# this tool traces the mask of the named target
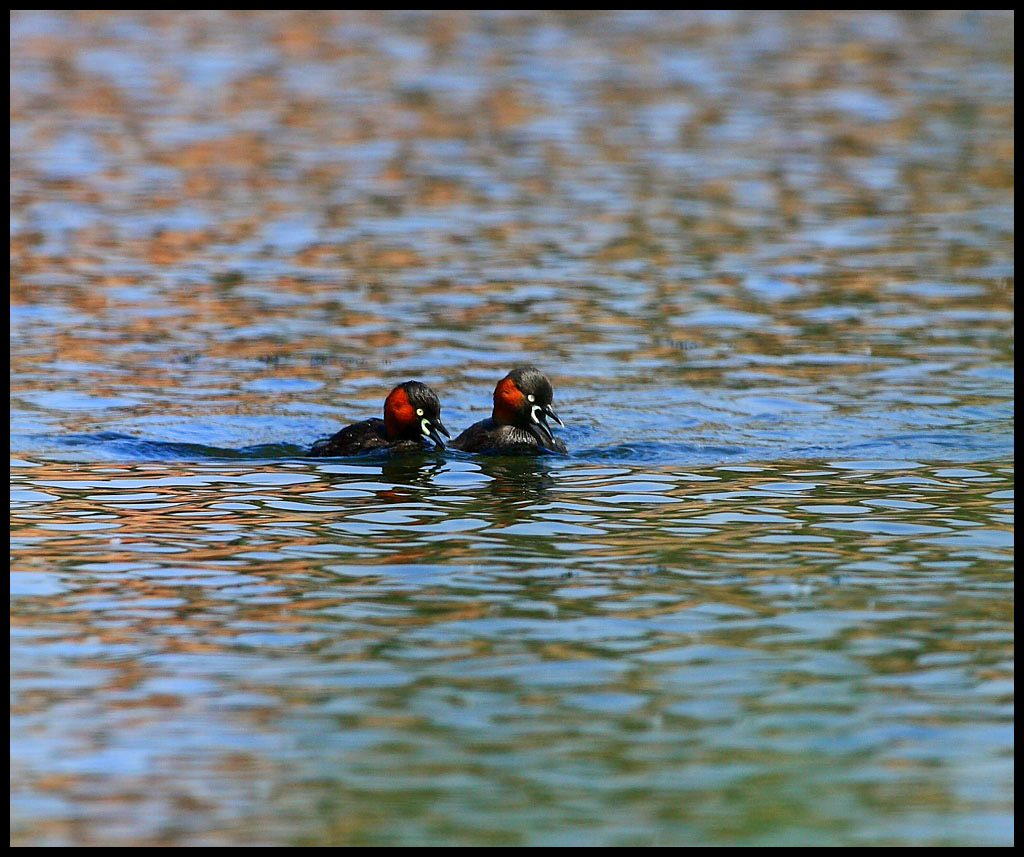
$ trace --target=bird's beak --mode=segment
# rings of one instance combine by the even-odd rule
[[[429,436],[436,444],[438,448],[445,449],[445,444],[441,437],[441,434],[450,439],[451,435],[439,419],[432,421],[424,420],[425,435]]]
[[[554,420],[560,426],[564,428],[564,424],[563,422],[556,413],[553,408],[549,403],[548,405],[544,406],[543,411],[544,414]]]
[[[543,446],[550,448],[554,440],[553,435],[547,423],[547,416],[553,417],[558,424],[564,427],[563,423],[554,412],[550,405],[540,406],[535,405],[531,412],[531,422],[528,429],[538,440]]]

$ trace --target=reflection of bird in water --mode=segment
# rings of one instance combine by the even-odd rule
[[[382,481],[392,483],[393,487],[382,492],[378,492],[379,496],[386,496],[398,499],[407,499],[422,493],[422,490],[433,488],[434,477],[443,470],[446,464],[444,460],[423,451],[418,454],[391,456],[381,463],[381,473]]]
[[[548,490],[554,485],[549,462],[532,455],[511,454],[475,457],[471,463],[486,477],[488,481],[459,487],[460,503],[464,512],[474,505],[471,501],[465,504],[464,499],[468,496],[484,501],[489,507],[495,499],[501,501],[490,510],[496,522],[509,523],[516,519],[522,506],[546,501]],[[381,462],[381,477],[390,487],[376,491],[376,496],[390,502],[414,502],[423,500],[428,493],[436,502],[438,486],[436,477],[449,468],[449,463],[425,452],[419,455],[405,455],[389,458]]]
[[[555,481],[551,474],[551,461],[531,455],[502,455],[498,456],[482,456],[473,460],[484,475],[490,477],[489,481],[473,492],[502,501],[491,508],[496,523],[510,523],[522,516],[522,505],[548,501],[549,490],[554,487]]]
[[[475,424],[461,433],[451,444],[453,448],[468,452],[489,452],[496,451],[537,452],[552,451],[566,453],[567,449],[564,443],[553,435],[547,421],[549,417],[564,426],[552,407],[553,390],[550,382],[544,374],[533,366],[521,366],[514,369],[498,383],[494,391],[492,417]]]
[[[412,452],[421,450],[424,441],[433,441],[439,449],[445,448],[440,434],[450,437],[440,418],[441,407],[437,395],[426,385],[417,381],[408,381],[392,389],[384,404],[384,419],[369,419],[347,426],[329,438],[317,441],[308,454],[315,457],[352,455],[374,450],[386,449],[392,452]]]

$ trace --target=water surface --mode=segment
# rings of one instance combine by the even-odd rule
[[[18,13],[11,18],[11,841],[18,844],[727,844],[1006,845],[1013,842],[1013,23],[1012,14],[226,14]],[[417,377],[437,389],[453,432],[486,415],[495,380],[524,360],[550,375],[570,457],[479,458],[452,452],[394,459],[308,460],[308,445],[347,422],[376,414],[393,383]]]

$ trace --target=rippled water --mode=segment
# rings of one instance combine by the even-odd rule
[[[17,844],[1012,844],[1013,838],[1013,25],[1012,15],[337,14],[17,13],[11,19],[11,840]],[[524,359],[549,373],[571,456],[538,459],[429,454],[396,460],[306,460],[308,445],[346,422],[377,414],[391,384],[418,377],[437,389],[453,433],[486,414],[494,381]]]

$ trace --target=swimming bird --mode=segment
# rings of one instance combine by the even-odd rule
[[[521,366],[514,369],[499,382],[494,391],[492,416],[473,425],[464,431],[450,444],[452,448],[468,452],[491,452],[551,451],[567,453],[566,445],[553,435],[547,421],[549,417],[563,427],[565,426],[552,407],[553,391],[550,381],[540,370],[532,366]]]
[[[452,437],[441,421],[439,399],[430,387],[418,381],[407,381],[395,387],[384,401],[384,419],[372,418],[347,426],[328,438],[317,441],[308,454],[315,457],[356,455],[368,451],[386,449],[392,452],[406,452],[421,449],[425,441],[433,441],[440,450],[446,446],[440,436]]]

